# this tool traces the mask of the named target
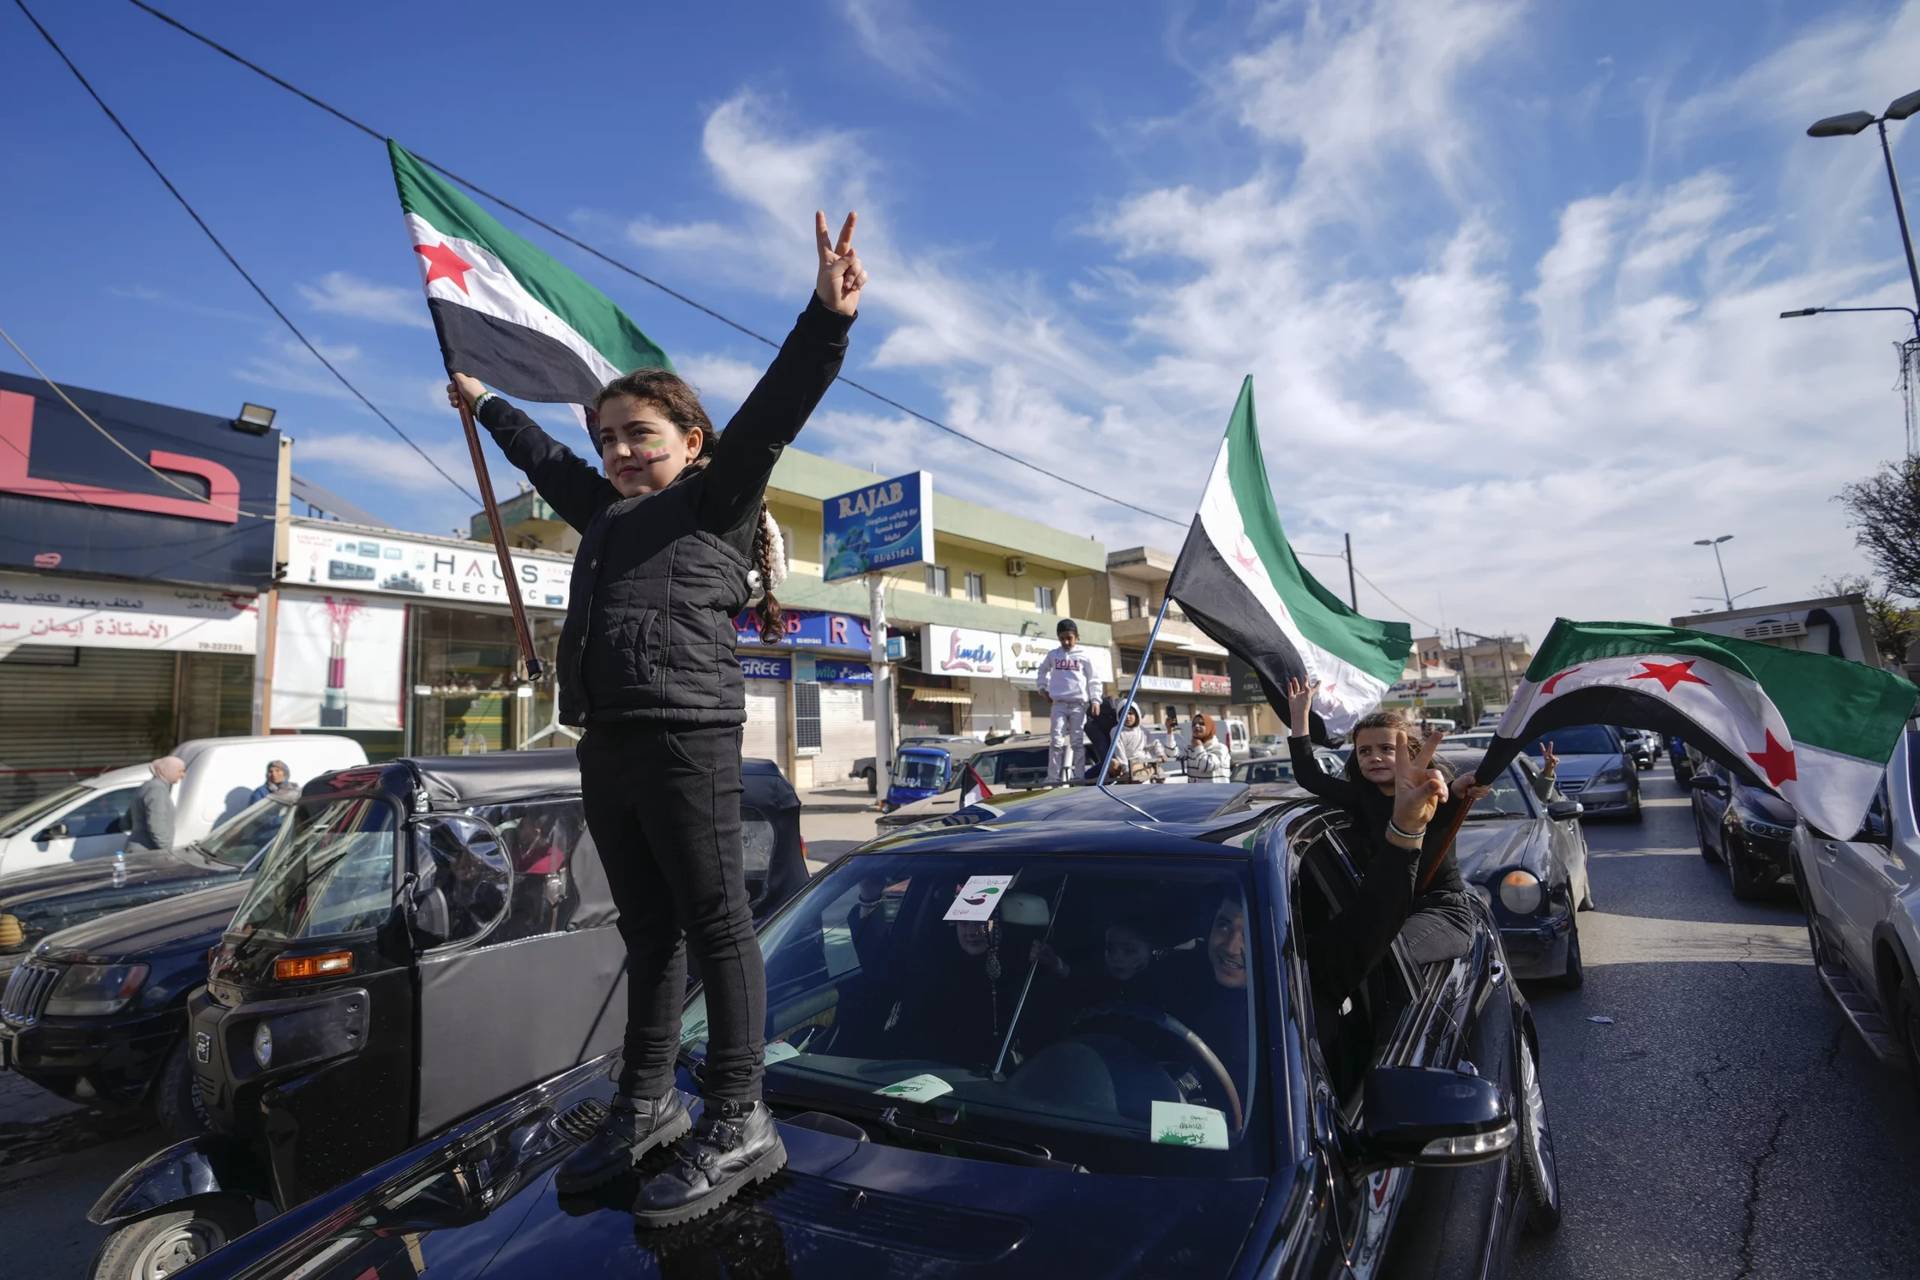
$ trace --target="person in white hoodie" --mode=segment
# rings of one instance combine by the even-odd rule
[[[1129,706],[1126,712],[1124,725],[1117,735],[1114,750],[1115,760],[1124,770],[1128,782],[1146,782],[1152,779],[1156,763],[1162,758],[1160,749],[1141,724],[1138,708]]]
[[[1036,676],[1038,689],[1051,701],[1049,760],[1047,786],[1081,779],[1086,773],[1085,721],[1089,711],[1098,711],[1102,686],[1098,672],[1090,656],[1078,646],[1077,626],[1069,619],[1062,619],[1056,628],[1060,644],[1043,659]]]

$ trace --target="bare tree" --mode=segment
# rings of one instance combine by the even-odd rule
[[[1899,462],[1889,463],[1864,480],[1845,486],[1836,498],[1847,508],[1858,546],[1863,549],[1885,583],[1887,594],[1908,599],[1920,598],[1920,457],[1909,457]]]

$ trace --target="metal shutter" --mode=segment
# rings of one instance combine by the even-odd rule
[[[850,776],[854,759],[873,755],[875,746],[875,728],[873,714],[874,695],[871,686],[821,685],[820,692],[822,748],[814,763],[814,776],[816,783],[840,780]]]
[[[25,645],[0,663],[0,721],[0,813],[102,770],[155,758],[174,745],[176,653],[104,648],[57,649]],[[78,655],[74,665],[52,665],[67,659]]]
[[[225,736],[245,736],[251,732],[254,667],[253,656],[200,653],[181,654],[180,706],[176,741]]]
[[[790,763],[786,758],[786,714],[787,684],[770,680],[746,680],[746,704],[747,718],[743,739],[743,754],[748,757],[771,759],[781,766],[783,773],[791,773]]]

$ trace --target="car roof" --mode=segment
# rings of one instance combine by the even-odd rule
[[[519,751],[498,751],[468,755],[409,757],[336,771],[308,782],[303,796],[327,795],[369,790],[384,790],[397,797],[413,795],[417,789],[431,811],[453,811],[483,804],[498,804],[539,797],[576,795],[580,790],[580,772],[575,750],[569,747]],[[768,776],[782,777],[773,761],[753,757],[742,761],[742,775],[765,784]]]
[[[1128,786],[1109,794],[1090,786],[1063,787],[1000,798],[888,834],[862,847],[863,851],[898,853],[1023,852],[1150,854],[1181,851],[1245,857],[1248,852],[1239,845],[1222,843],[1223,836],[1307,802],[1296,790],[1234,783]]]

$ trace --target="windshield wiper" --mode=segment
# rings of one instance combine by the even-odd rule
[[[883,1134],[905,1144],[909,1140],[957,1149],[1010,1164],[1080,1173],[1089,1172],[1084,1165],[1055,1159],[1044,1145],[993,1140],[910,1124],[900,1118],[900,1108],[895,1105],[873,1106],[835,1100],[825,1101],[807,1094],[768,1088],[762,1088],[768,1102],[796,1110],[823,1112],[861,1125],[877,1127]]]

